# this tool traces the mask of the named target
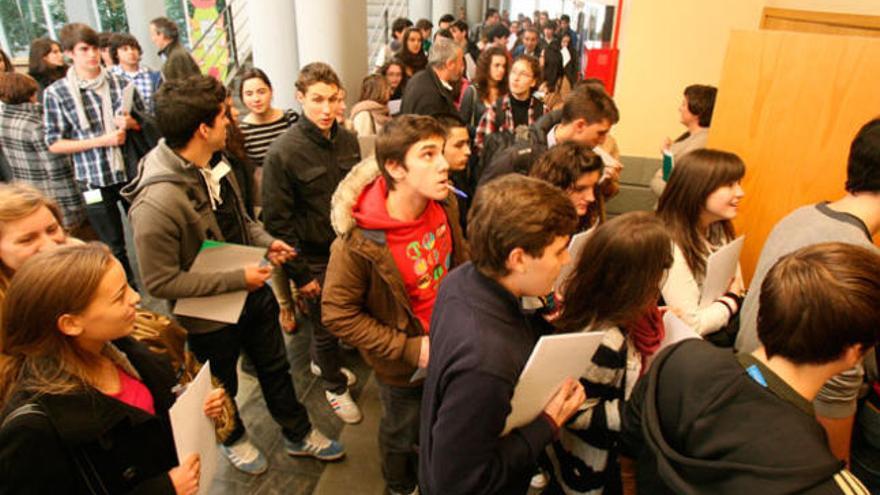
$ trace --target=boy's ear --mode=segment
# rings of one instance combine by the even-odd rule
[[[526,254],[523,248],[517,247],[509,252],[505,265],[507,269],[510,273],[522,274],[526,272],[525,259]]]
[[[844,350],[844,360],[849,369],[853,367],[860,362],[868,350],[861,344],[855,344],[848,347]]]
[[[298,90],[296,92],[296,97],[297,101],[301,104],[303,104],[305,100],[305,94]]]
[[[396,160],[389,159],[385,161],[384,167],[388,173],[392,178],[396,182],[402,181],[406,177],[407,169],[403,164]]]

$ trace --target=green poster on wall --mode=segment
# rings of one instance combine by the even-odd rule
[[[190,39],[193,46],[192,55],[198,63],[203,73],[214,77],[222,82],[226,80],[230,59],[225,21],[221,16],[223,5],[217,0],[189,0],[189,9]]]

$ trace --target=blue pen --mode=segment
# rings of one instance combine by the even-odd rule
[[[466,193],[447,183],[446,186],[455,194],[460,197],[467,200],[468,196]]]

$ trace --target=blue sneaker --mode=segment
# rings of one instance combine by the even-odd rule
[[[220,448],[224,455],[235,468],[247,474],[256,475],[264,473],[268,468],[268,463],[264,455],[245,437],[244,437],[230,446],[221,445]]]
[[[287,454],[293,456],[312,457],[324,461],[331,461],[339,459],[345,455],[344,448],[341,443],[328,438],[318,430],[314,427],[303,439],[298,442],[292,442],[285,438],[284,443]]]

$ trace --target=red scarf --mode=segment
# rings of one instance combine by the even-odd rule
[[[627,332],[637,350],[642,358],[642,375],[646,368],[646,360],[658,350],[665,335],[665,330],[662,318],[662,314],[656,305],[652,305],[633,321],[625,326]]]

